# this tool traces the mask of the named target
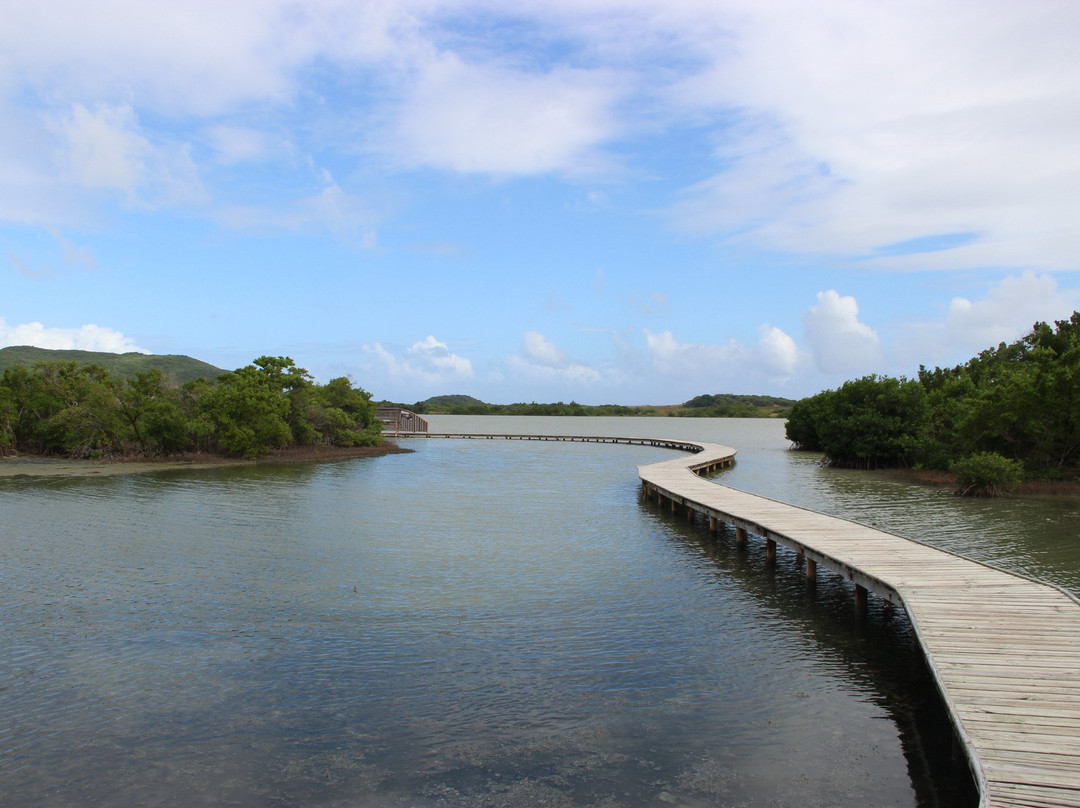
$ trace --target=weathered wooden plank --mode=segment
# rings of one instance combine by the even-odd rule
[[[676,459],[638,470],[646,484],[660,485],[685,504],[802,553],[815,562],[854,577],[858,584],[870,579],[885,591],[895,592],[904,604],[967,747],[984,777],[980,782],[984,806],[1080,806],[1080,603],[1057,589],[941,550],[848,521],[734,490],[688,473]],[[720,456],[726,448],[704,444],[704,452]]]

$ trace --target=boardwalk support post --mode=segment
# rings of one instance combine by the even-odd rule
[[[856,609],[861,613],[866,611],[868,606],[868,590],[864,587],[856,583],[855,588]]]
[[[776,541],[772,539],[766,539],[766,558],[768,563],[775,563],[776,559]]]
[[[709,516],[709,529],[711,533],[715,534],[718,530],[718,522],[717,517],[713,516]]]
[[[740,547],[746,546],[747,542],[747,538],[746,531],[740,527],[736,527],[736,545]]]
[[[806,558],[806,576],[809,581],[815,582],[817,577],[817,563],[814,559]]]

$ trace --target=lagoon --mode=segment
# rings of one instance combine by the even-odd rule
[[[760,546],[742,550],[639,499],[635,466],[670,456],[668,450],[611,445],[433,440],[407,441],[414,453],[331,463],[168,471],[103,478],[12,478],[0,480],[0,580],[4,611],[0,645],[0,801],[5,805],[639,806],[644,805],[963,805],[972,802],[962,767],[953,767],[943,714],[903,614],[878,606],[859,620],[842,583],[824,577],[811,589],[788,558],[768,570]],[[781,422],[731,419],[434,417],[431,429],[676,436],[739,446],[738,466],[722,473],[725,483],[854,518],[1013,565],[1076,589],[1076,510],[1071,503],[971,503],[879,476],[820,469],[809,457],[788,452]]]

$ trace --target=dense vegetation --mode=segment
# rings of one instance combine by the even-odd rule
[[[769,396],[730,394],[714,394],[712,395],[700,395],[684,403],[671,414],[682,417],[781,417],[789,411],[794,402],[790,399]]]
[[[210,364],[184,355],[145,354],[132,352],[120,354],[78,350],[62,350],[46,349],[28,346],[11,346],[0,349],[0,373],[17,365],[32,367],[41,362],[65,362],[74,361],[80,365],[97,364],[113,376],[126,379],[134,377],[137,373],[158,369],[178,384],[183,384],[198,378],[213,380],[225,371]]]
[[[622,416],[728,417],[781,417],[794,402],[788,399],[765,396],[717,394],[698,396],[681,405],[651,406],[644,405],[632,406],[611,404],[597,405],[584,405],[576,402],[491,404],[467,395],[445,395],[433,397],[411,405],[391,402],[379,402],[379,406],[399,406],[421,414],[489,415]]]
[[[220,373],[214,382],[201,377],[179,385],[158,367],[123,378],[96,364],[81,365],[75,361],[38,363],[29,368],[21,363],[5,370],[0,381],[0,454],[15,452],[68,455],[74,457],[164,456],[190,452],[209,452],[250,458],[293,446],[373,446],[381,442],[381,427],[369,395],[342,376],[320,386],[288,357],[263,357],[236,371]]]
[[[920,369],[917,379],[867,376],[794,403],[789,416],[786,433],[796,447],[820,451],[835,465],[866,468],[904,466],[954,470],[971,493],[991,493],[1015,484],[1019,475],[1047,479],[1074,478],[1080,461],[1080,312],[1054,324],[1038,323],[1021,340],[984,351],[964,364],[951,368]]]

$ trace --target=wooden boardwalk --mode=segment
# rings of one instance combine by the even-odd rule
[[[1080,600],[1051,585],[857,523],[733,489],[702,478],[700,474],[734,464],[736,449],[715,444],[669,439],[522,434],[418,433],[398,437],[600,442],[660,446],[693,453],[638,468],[645,493],[677,513],[706,518],[714,531],[721,522],[734,525],[739,543],[752,534],[766,541],[767,555],[774,558],[777,544],[794,550],[812,579],[820,566],[836,572],[852,584],[856,603],[863,606],[870,592],[906,610],[962,744],[979,791],[981,808],[1080,808]]]
[[[811,578],[819,565],[831,569],[853,583],[857,603],[871,591],[906,609],[968,757],[984,807],[1080,806],[1080,601],[1056,587],[866,526],[719,485],[699,476],[701,471],[730,463],[736,450],[713,444],[697,444],[697,454],[640,467],[638,473],[648,494],[690,516],[704,514],[714,530],[719,522],[735,525],[738,541],[750,534],[764,538],[771,557],[777,544],[793,549],[803,560]]]

